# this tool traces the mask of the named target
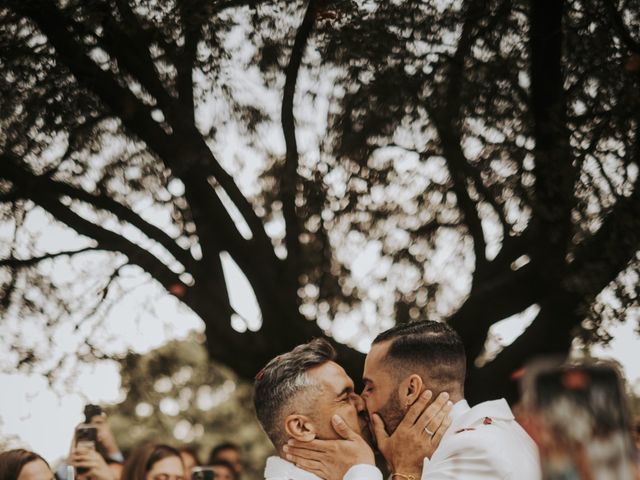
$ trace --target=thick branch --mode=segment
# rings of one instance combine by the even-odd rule
[[[0,156],[2,163],[0,167],[0,174],[5,178],[19,182],[24,187],[20,190],[26,198],[30,198],[30,192],[36,192],[40,195],[51,195],[57,197],[65,195],[87,203],[95,207],[112,213],[120,220],[131,224],[152,240],[160,244],[180,262],[188,270],[194,268],[195,260],[188,251],[177,245],[176,241],[163,230],[145,220],[128,207],[103,194],[93,194],[63,182],[53,180],[47,175],[38,176],[18,166],[17,160],[11,158],[6,154]]]
[[[531,3],[531,22],[530,41],[531,61],[531,108],[534,120],[535,147],[534,151],[535,163],[534,172],[536,177],[535,188],[535,199],[533,203],[533,222],[539,226],[538,251],[532,253],[536,260],[548,265],[550,275],[557,277],[553,281],[557,282],[562,273],[565,258],[572,231],[571,212],[575,202],[574,189],[577,173],[573,165],[566,122],[566,111],[562,62],[562,20],[564,8],[564,0],[537,0]]]
[[[170,291],[172,286],[182,283],[176,273],[171,270],[162,262],[147,250],[139,246],[118,234],[95,224],[83,218],[58,201],[36,195],[32,198],[39,206],[46,210],[58,220],[75,230],[79,234],[95,240],[99,249],[121,253],[127,256],[131,263],[139,266],[148,273]]]
[[[514,372],[523,367],[525,363],[537,355],[567,355],[573,339],[572,330],[583,318],[577,314],[577,307],[580,303],[580,299],[574,295],[558,292],[541,304],[541,310],[532,324],[526,329],[524,333],[508,346],[491,362],[477,371],[469,384],[470,390],[476,393],[471,400],[475,402],[503,396],[510,400],[514,400],[517,396],[517,385],[510,380]]]
[[[70,70],[78,81],[99,97],[123,122],[128,129],[139,137],[158,153],[174,151],[174,147],[168,136],[151,117],[151,109],[140,101],[128,90],[122,87],[109,73],[105,72],[86,55],[82,46],[78,44],[70,33],[72,26],[58,8],[48,2],[23,2],[19,0],[12,0],[9,5],[15,11],[26,16],[34,21],[41,31],[46,35],[62,61]]]
[[[161,108],[168,116],[171,121],[177,113],[175,107],[175,102],[160,80],[158,73],[151,58],[149,48],[143,42],[143,35],[137,34],[130,29],[126,31],[120,28],[115,19],[108,17],[103,24],[104,33],[101,44],[105,49],[118,63],[120,68],[127,71],[140,82],[143,87],[155,98]]]
[[[281,113],[283,130],[286,146],[286,157],[284,171],[281,183],[281,197],[286,228],[287,261],[291,275],[297,279],[297,265],[300,259],[301,250],[299,240],[300,231],[298,216],[296,210],[296,199],[298,188],[298,175],[297,171],[299,159],[296,137],[295,119],[293,110],[297,79],[299,71],[307,44],[313,30],[316,12],[316,0],[309,0],[305,15],[296,35],[292,49],[289,63],[285,71],[285,82]]]
[[[10,6],[15,10],[33,19],[57,50],[58,54],[78,80],[99,96],[123,122],[128,129],[140,138],[165,161],[177,176],[184,178],[185,174],[190,171],[199,175],[213,175],[240,211],[251,229],[256,243],[265,251],[271,248],[271,257],[274,257],[269,237],[265,233],[263,224],[256,214],[251,204],[243,195],[232,178],[214,158],[204,140],[194,125],[186,125],[184,131],[179,132],[180,139],[175,135],[169,136],[150,117],[150,108],[143,104],[128,90],[121,87],[110,74],[104,72],[91,60],[68,32],[69,24],[57,8],[49,3],[37,9],[29,2],[13,0]],[[191,145],[190,152],[177,146]],[[189,182],[185,181],[185,188],[190,189]],[[196,200],[203,200],[203,196]]]
[[[471,199],[468,191],[467,176],[471,178],[479,193],[484,196],[490,204],[496,208],[496,212],[503,220],[504,214],[478,176],[474,174],[465,157],[461,147],[460,117],[462,108],[460,99],[464,75],[464,65],[477,38],[476,28],[479,20],[483,18],[487,7],[485,2],[477,0],[470,3],[466,13],[466,17],[456,51],[448,65],[449,75],[444,99],[446,107],[441,112],[429,107],[428,110],[440,137],[445,158],[449,166],[449,170],[453,181],[453,189],[473,240],[476,259],[476,275],[474,275],[474,283],[484,278],[483,273],[487,266],[486,251],[486,242],[476,202]],[[496,14],[491,19],[486,28],[491,28],[496,22],[500,15]],[[508,9],[509,1],[504,1],[499,12]],[[508,237],[508,231],[504,231],[504,238]]]
[[[179,4],[184,35],[184,46],[180,52],[180,56],[176,63],[177,75],[177,89],[180,101],[191,114],[190,122],[195,124],[195,109],[193,87],[193,69],[195,64],[197,51],[197,46],[201,36],[202,28],[202,24],[205,20],[205,16],[197,8],[197,3],[190,0],[182,0]]]
[[[450,325],[460,334],[464,341],[470,366],[482,351],[488,331],[492,325],[499,321],[521,312],[542,299],[546,292],[544,279],[537,273],[530,263],[515,271],[509,269],[498,274],[491,275],[476,287],[462,306],[449,320]],[[495,300],[500,297],[500,301]]]

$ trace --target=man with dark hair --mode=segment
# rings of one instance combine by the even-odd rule
[[[214,447],[210,452],[208,464],[211,465],[217,461],[222,461],[229,462],[238,476],[242,473],[243,469],[242,459],[242,455],[240,447],[234,443],[230,442],[224,442]]]
[[[279,456],[268,458],[265,473],[266,480],[316,479],[320,476],[328,478],[322,465],[313,461],[305,461],[301,468],[285,460],[289,442],[294,440],[303,445],[313,442],[335,445],[332,441],[340,438],[340,453],[343,457],[342,463],[334,466],[330,474],[331,478],[382,480],[382,474],[375,466],[373,453],[365,438],[370,435],[363,400],[355,393],[353,381],[335,361],[336,356],[335,349],[324,339],[315,339],[271,360],[256,376],[254,401],[257,417],[276,449]],[[426,423],[443,405],[444,401],[427,409],[425,400],[414,404],[412,411],[412,425]],[[439,440],[447,426],[445,421],[443,428],[438,428],[435,436],[410,451],[408,462],[415,462],[414,457],[422,459]],[[405,458],[396,460],[404,464]]]
[[[239,480],[239,475],[232,464],[225,460],[218,458],[210,461],[208,466],[213,469],[214,475],[215,480]]]
[[[423,321],[395,326],[381,334],[375,339],[365,362],[363,379],[365,386],[362,395],[371,419],[379,450],[388,462],[392,476],[405,480],[443,480],[447,479],[470,480],[500,479],[537,480],[541,478],[536,445],[515,420],[512,413],[504,399],[482,403],[471,408],[464,398],[464,386],[466,361],[464,347],[457,333],[446,324],[432,321]],[[452,422],[432,456],[425,456],[423,462],[403,466],[394,461],[398,453],[415,447],[406,442],[399,431],[406,419],[409,407],[430,390],[435,394],[447,395],[453,404],[450,416]],[[297,464],[313,461],[321,464],[324,478],[338,465],[344,463],[338,441],[330,451],[329,446],[316,443],[301,444],[297,442],[288,448],[289,457]],[[424,427],[425,435],[432,436],[435,431],[431,423]]]

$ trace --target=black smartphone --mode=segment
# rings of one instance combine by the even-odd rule
[[[80,448],[89,449],[95,450],[97,441],[97,429],[95,426],[88,424],[81,424],[76,427],[74,438],[74,444],[76,448]],[[87,469],[81,467],[76,469],[77,473],[80,474],[86,473]]]
[[[635,478],[634,467],[635,447],[632,441],[629,413],[621,375],[615,365],[607,362],[581,363],[562,363],[556,360],[545,360],[529,365],[525,376],[523,397],[525,406],[533,415],[540,449],[543,479],[550,480],[565,478],[631,480]]]
[[[215,472],[213,467],[207,466],[197,466],[192,469],[191,480],[215,480]]]

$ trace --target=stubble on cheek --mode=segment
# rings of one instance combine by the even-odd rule
[[[405,411],[400,406],[400,402],[397,396],[397,392],[393,392],[389,397],[384,405],[379,409],[377,413],[382,419],[385,425],[385,429],[389,435],[393,434],[405,415]]]

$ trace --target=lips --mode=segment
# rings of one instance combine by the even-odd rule
[[[375,440],[372,431],[369,417],[366,412],[358,414],[358,418],[361,432],[361,435],[365,440],[371,446],[375,445]]]

